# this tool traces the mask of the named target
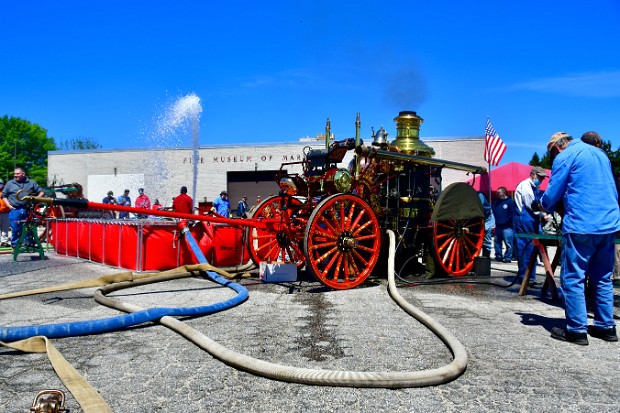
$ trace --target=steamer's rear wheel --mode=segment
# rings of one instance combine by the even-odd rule
[[[305,256],[302,251],[301,242],[305,227],[306,219],[295,216],[303,202],[296,198],[288,196],[273,196],[263,201],[252,213],[249,218],[259,219],[260,218],[277,220],[269,229],[249,228],[248,247],[252,259],[257,266],[261,262],[294,262],[299,268],[305,264]]]
[[[378,260],[381,241],[379,223],[369,204],[355,195],[347,194],[335,194],[325,199],[318,204],[310,216],[305,233],[304,249],[307,259],[307,270],[311,271],[322,284],[335,289],[349,289],[357,286],[364,282],[373,270]]]
[[[447,187],[441,194],[433,211],[433,241],[434,253],[442,271],[452,276],[463,276],[467,274],[473,269],[474,259],[480,252],[484,237],[484,214],[480,200],[475,190],[465,183],[456,183]]]
[[[439,264],[442,270],[448,274],[455,276],[463,276],[467,274],[472,270],[474,263],[474,257],[477,256],[481,248],[484,235],[484,219],[477,219],[440,221],[435,223],[433,231],[435,252]]]

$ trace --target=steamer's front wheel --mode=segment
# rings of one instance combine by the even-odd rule
[[[307,258],[307,270],[311,271],[322,284],[335,289],[349,289],[357,286],[364,282],[374,269],[379,256],[381,240],[379,223],[370,206],[363,200],[355,195],[347,194],[336,194],[326,198],[317,205],[309,219],[305,234],[304,250]]]

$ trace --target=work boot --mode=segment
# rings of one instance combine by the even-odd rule
[[[586,333],[579,333],[571,332],[567,330],[562,328],[554,327],[551,331],[551,337],[558,340],[565,341],[584,346],[588,345],[588,339]]]
[[[588,327],[588,334],[593,337],[598,338],[605,341],[612,342],[617,342],[618,338],[615,327],[608,328],[606,329],[592,325]]]

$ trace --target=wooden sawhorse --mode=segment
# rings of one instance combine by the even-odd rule
[[[541,297],[545,297],[550,290],[552,299],[556,300],[559,298],[556,284],[554,278],[554,273],[559,263],[562,250],[561,235],[539,234],[531,234],[517,233],[514,237],[531,238],[534,246],[534,250],[531,256],[527,266],[522,284],[519,291],[520,296],[525,295],[531,275],[535,271],[538,255],[542,260],[546,275],[544,283],[541,290]],[[546,249],[551,246],[556,247],[556,252],[551,262]]]

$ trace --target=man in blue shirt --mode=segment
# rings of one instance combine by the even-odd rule
[[[228,194],[226,190],[220,192],[220,197],[216,199],[213,203],[213,209],[215,209],[215,212],[224,217],[228,218],[230,215],[230,203],[228,200]]]
[[[611,279],[614,266],[614,244],[615,234],[620,228],[620,212],[618,206],[618,196],[614,183],[610,162],[605,152],[599,148],[587,144],[580,140],[572,140],[571,136],[564,132],[558,132],[552,136],[547,146],[553,162],[552,173],[547,189],[541,198],[541,207],[552,212],[562,200],[565,212],[563,220],[562,233],[561,281],[565,304],[566,328],[554,327],[551,332],[553,338],[587,346],[588,342],[587,332],[593,337],[608,341],[618,341],[614,320],[613,285]],[[586,274],[594,292],[595,301],[593,310],[594,316],[593,325],[588,326],[588,317],[586,308],[585,287]]]
[[[131,206],[131,199],[129,195],[130,191],[129,189],[125,189],[123,195],[119,196],[117,199],[117,203],[118,205],[127,206]],[[129,212],[127,212],[121,211],[123,212],[119,212],[119,219],[129,219]]]

